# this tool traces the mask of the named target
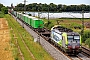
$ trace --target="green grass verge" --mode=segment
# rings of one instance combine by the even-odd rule
[[[52,19],[48,20],[51,22],[52,25],[57,25],[59,24],[57,24],[57,20],[61,22],[59,22],[60,24],[59,25],[63,25],[62,26],[73,29],[73,30],[77,30],[76,29],[72,28],[77,26],[81,27],[83,25],[78,22],[82,22],[82,19],[77,19],[73,18],[69,19],[71,18],[61,18],[59,19]],[[49,21],[46,19],[41,19],[45,22],[43,23],[47,23]],[[90,22],[90,18],[88,19],[84,19],[85,22],[89,22],[88,21]],[[62,22],[62,20],[63,20],[63,21]],[[75,23],[75,21],[76,21],[76,22]],[[48,25],[48,27],[49,27],[49,26]]]
[[[11,16],[7,15],[6,14],[6,18],[8,22],[10,27],[12,27],[15,33],[13,34],[17,35],[14,37],[18,37],[17,40],[21,50],[24,56],[25,60],[33,60],[33,59],[30,55],[23,43],[21,39],[16,30],[16,28],[17,27],[18,30],[19,28],[19,31],[22,35],[24,39],[25,42],[29,48],[29,49],[32,53],[34,56],[36,60],[53,60],[53,58],[41,47],[43,46],[40,46],[37,42],[36,44],[33,40],[33,37],[31,36],[30,35],[27,31],[20,26],[21,25],[17,23]],[[11,24],[13,23],[11,23],[10,22],[11,19],[14,24],[15,23],[16,27],[15,27]],[[17,56],[18,60],[20,57],[21,56]],[[13,41],[12,41],[12,42],[16,43]],[[15,54],[17,55],[19,53]],[[18,51],[14,51],[16,52]],[[11,34],[12,34],[12,33],[11,32]],[[12,36],[13,38],[13,35]],[[14,40],[15,40],[15,39],[14,38]]]
[[[14,37],[15,32],[14,27],[10,21],[7,14],[6,16],[5,14],[4,19],[5,17],[8,22],[8,25],[10,29],[11,40],[10,43],[12,50],[14,59],[17,60],[21,60],[20,56],[18,56],[19,52],[17,47],[16,40]]]
[[[3,18],[4,16],[4,15],[0,10],[0,18]]]

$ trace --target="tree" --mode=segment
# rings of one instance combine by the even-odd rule
[[[55,12],[57,9],[57,5],[56,5],[52,3],[49,4],[49,9],[51,12]]]
[[[78,11],[82,11],[82,10],[86,11],[90,11],[90,5],[80,4],[82,5],[65,5],[59,4],[57,5],[53,3],[50,3],[48,6],[45,2],[45,4],[39,3],[40,4],[34,3],[26,5],[26,10],[29,11],[43,11],[47,12],[49,8],[50,13],[51,12],[67,12]],[[17,5],[14,9],[14,10],[19,11],[24,11],[24,4],[21,3]]]
[[[24,4],[21,3],[17,5],[14,9],[14,10],[19,11],[24,11]]]
[[[32,11],[38,11],[37,5],[39,5],[37,3],[33,3],[32,6]]]
[[[62,4],[58,4],[60,5],[57,5],[57,10],[58,12],[62,11]]]
[[[29,4],[25,6],[27,7],[26,10],[28,11],[32,11],[32,4]]]
[[[85,42],[85,44],[89,46],[90,49],[90,38],[87,38]]]
[[[64,11],[65,12],[67,8],[67,6],[66,5],[62,5],[62,11]]]
[[[4,7],[3,4],[0,4],[0,10],[1,12],[1,8]]]
[[[45,3],[46,4],[42,4],[42,11],[48,11],[48,5]]]
[[[6,7],[2,7],[1,10],[4,14],[8,14],[8,8]]]

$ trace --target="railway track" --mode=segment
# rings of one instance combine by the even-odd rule
[[[82,58],[77,55],[78,56],[71,56],[71,60],[84,60]]]
[[[47,41],[50,43],[50,41],[48,41],[50,37],[50,31],[48,30],[40,32],[36,29],[37,30],[32,29],[32,30],[42,37]],[[61,52],[71,60],[83,60],[82,57],[78,56],[80,55],[74,56],[69,56],[66,54],[65,54],[58,48],[51,43],[52,47],[53,46]],[[29,26],[28,26],[25,22],[24,25],[25,23],[28,27],[32,28]],[[22,20],[21,22],[23,22]],[[56,60],[57,60],[57,59],[56,58]]]
[[[83,46],[82,47],[82,54],[86,55],[89,59],[90,57],[90,49],[86,48]]]

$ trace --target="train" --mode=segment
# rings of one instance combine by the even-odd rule
[[[81,46],[82,42],[81,39],[81,35],[79,33],[75,32],[72,31],[74,30],[69,29],[59,25],[55,25],[55,26],[51,28],[50,35],[50,40],[49,38],[50,42],[51,42],[55,45],[59,47],[60,49],[69,54],[73,54],[76,55],[82,51]],[[32,27],[34,28],[32,29],[38,29],[39,28],[40,29],[44,28],[44,21],[41,19],[40,19],[30,16],[14,11],[10,11],[10,13],[16,17],[24,22]]]

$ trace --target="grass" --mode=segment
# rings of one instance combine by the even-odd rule
[[[10,15],[7,15],[5,16],[9,24],[10,28],[12,27],[13,31],[12,29],[11,31],[12,41],[10,41],[14,44],[13,48],[14,46],[14,52],[15,52],[17,53],[13,56],[19,60],[20,58],[21,60],[20,56],[17,56],[19,52],[18,52],[17,48],[17,44],[15,44],[15,38],[13,37],[13,33],[12,33],[14,30],[15,37],[17,37],[18,45],[19,45],[25,59],[26,60],[34,60],[27,50],[22,41],[22,40],[18,34],[18,33],[16,29],[17,26],[17,29],[19,29],[20,34],[21,33],[26,44],[29,48],[29,49],[34,56],[36,60],[53,60],[53,58],[41,47],[43,46],[41,46],[37,43],[34,42],[33,40],[34,40],[32,36],[30,36],[30,35],[25,29],[20,26],[21,25],[17,23]],[[16,26],[15,28],[12,23],[11,24],[10,19]]]
[[[4,15],[0,10],[0,18],[3,18],[4,16]]]
[[[11,39],[10,44],[12,49],[13,55],[15,60],[21,60],[20,56],[18,56],[19,53],[16,42],[16,39],[15,39],[13,34],[15,34],[15,32],[14,28],[7,15],[5,15],[5,17],[8,22],[8,23],[10,30]]]
[[[60,21],[59,24],[60,25],[64,26],[65,27],[73,29],[74,31],[77,30],[73,28],[73,27],[78,25],[79,26],[81,27],[82,23],[82,19],[72,19],[66,18],[62,18],[60,19],[50,19],[49,21],[54,25],[58,25],[57,22],[57,20]],[[90,19],[84,19],[85,22],[90,22]],[[47,19],[43,19],[43,20],[46,24],[48,21]],[[78,31],[80,31],[79,29]],[[62,21],[61,22],[61,20],[62,20]]]

